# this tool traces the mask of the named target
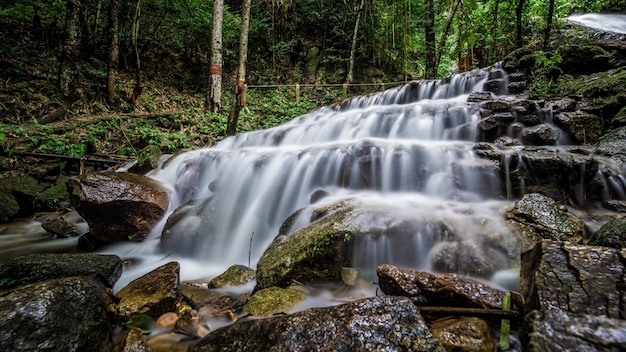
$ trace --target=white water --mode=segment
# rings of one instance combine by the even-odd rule
[[[351,100],[334,108],[323,108],[271,129],[241,134],[224,140],[211,148],[188,152],[168,161],[164,167],[149,175],[171,186],[173,195],[167,214],[190,201],[195,200],[180,221],[169,228],[169,237],[160,240],[165,219],[142,244],[129,243],[106,249],[124,257],[138,258],[140,264],[125,272],[117,287],[122,287],[130,280],[167,261],[174,260],[181,262],[183,280],[215,276],[234,263],[254,266],[276,235],[283,221],[298,209],[308,207],[309,214],[313,207],[343,199],[354,199],[366,211],[359,219],[361,225],[376,234],[373,239],[358,241],[353,265],[371,273],[377,264],[390,263],[430,270],[433,250],[440,242],[448,240],[446,232],[453,232],[456,241],[481,246],[487,233],[502,231],[502,218],[499,209],[508,202],[500,194],[501,181],[497,169],[490,163],[476,157],[473,151],[476,125],[479,119],[478,107],[466,104],[469,93],[481,90],[490,70],[476,70],[442,81],[412,82],[406,86]],[[387,229],[409,221],[411,232],[398,239],[386,234]],[[499,68],[493,68],[499,77],[506,76]],[[297,222],[304,226],[308,220],[302,218]],[[318,201],[318,194],[328,195]]]
[[[626,34],[626,14],[610,14],[590,13],[586,14],[570,15],[567,20],[578,23],[584,26],[596,29],[603,31],[624,34]]]

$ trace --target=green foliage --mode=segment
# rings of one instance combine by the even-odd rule
[[[555,51],[550,53],[547,53],[543,51],[535,51],[534,55],[536,64],[538,65],[541,71],[545,72],[549,72],[555,69],[561,63],[563,59],[559,52]]]
[[[136,327],[142,330],[142,333],[148,334],[154,329],[155,323],[154,319],[149,316],[145,314],[137,314],[139,315],[134,315],[129,318],[123,325],[128,328],[132,327]]]

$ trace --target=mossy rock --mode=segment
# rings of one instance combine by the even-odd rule
[[[625,106],[619,110],[617,114],[611,119],[611,127],[615,128],[620,127],[626,126],[626,106]]]
[[[2,206],[0,206],[0,222],[7,222],[12,220],[18,216],[23,216],[31,213],[34,207],[35,199],[37,192],[38,184],[37,180],[19,171],[9,171],[0,173],[0,199]]]
[[[302,301],[305,297],[304,293],[290,288],[285,289],[276,287],[268,287],[257,292],[252,296],[250,297],[243,309],[243,313],[255,316],[268,316],[279,313],[283,313],[290,308]]]
[[[588,242],[589,245],[611,247],[620,249],[626,247],[626,218],[619,218],[610,221],[602,226],[599,230],[592,234]]]
[[[610,68],[609,62],[610,64],[611,55],[599,46],[589,44],[583,45],[574,44],[560,47],[558,50],[563,60],[557,66],[566,74],[580,75],[581,74],[586,75],[606,70]]]
[[[626,127],[622,127],[612,131],[601,138],[596,145],[596,153],[607,156],[622,162],[626,162]]]
[[[62,254],[40,253],[19,257],[0,265],[0,289],[7,289],[37,282],[60,278],[80,276],[93,276],[108,287],[113,287],[122,274],[123,266],[123,262],[118,256],[112,255],[88,254]]]
[[[349,215],[352,208],[348,207],[325,216],[288,236],[284,235],[277,236],[268,249],[264,252],[257,265],[257,284],[256,289],[260,289],[274,286],[281,287],[287,287],[295,281],[302,283],[323,282],[341,282],[341,267],[350,267],[350,240],[353,236],[349,230],[334,225],[343,223],[345,218]]]
[[[37,201],[40,210],[45,211],[55,211],[62,208],[69,208],[70,206],[69,194],[66,187],[65,183],[57,184],[50,187],[45,190],[37,195]]]
[[[255,273],[254,269],[241,265],[233,265],[227,269],[224,273],[216,277],[208,283],[208,288],[219,288],[231,286],[236,286],[243,285],[252,281],[255,279]]]

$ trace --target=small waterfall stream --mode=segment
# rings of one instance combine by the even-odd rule
[[[447,237],[446,232],[453,232],[459,241],[476,241],[476,245],[483,243],[485,235],[505,232],[499,208],[510,203],[502,193],[499,171],[493,164],[476,156],[473,150],[479,116],[477,105],[466,104],[469,93],[481,91],[489,77],[506,77],[505,72],[497,66],[458,75],[443,81],[419,81],[372,95],[355,98],[334,107],[325,107],[271,129],[245,133],[223,140],[211,148],[188,152],[167,161],[163,167],[149,175],[171,186],[174,194],[167,215],[177,210],[183,215],[166,225],[164,220],[143,244],[122,244],[114,250],[124,257],[152,258],[153,267],[160,263],[165,253],[168,260],[179,260],[183,266],[183,279],[216,275],[232,264],[254,265],[276,235],[283,221],[298,209],[309,209],[343,199],[353,199],[365,209],[374,209],[359,218],[363,226],[383,234],[368,241],[358,242],[353,265],[371,273],[377,264],[390,263],[430,270],[432,266],[429,253]],[[411,222],[410,233],[401,240],[385,235],[386,228],[401,222]],[[305,226],[308,220],[302,214],[296,223]]]

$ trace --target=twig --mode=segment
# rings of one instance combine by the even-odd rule
[[[249,244],[248,261],[248,267],[251,267],[251,256],[252,244],[254,235],[254,231],[253,231],[250,238]]]

